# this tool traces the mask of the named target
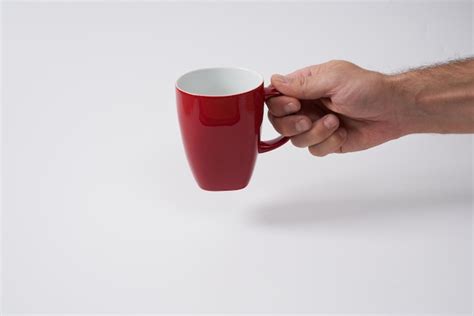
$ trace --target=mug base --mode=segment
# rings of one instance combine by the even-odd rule
[[[243,189],[247,187],[248,183],[242,184],[244,185],[230,186],[208,186],[202,185],[198,183],[199,187],[203,190],[211,192],[228,191],[235,191]]]

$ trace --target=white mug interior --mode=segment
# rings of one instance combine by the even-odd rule
[[[239,68],[218,67],[220,68],[207,68],[195,70],[187,73],[183,75],[177,80],[176,85],[177,89],[189,94],[201,96],[228,96],[240,94],[251,91],[263,84],[263,77],[258,73],[251,70]]]

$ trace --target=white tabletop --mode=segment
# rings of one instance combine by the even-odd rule
[[[288,144],[284,148],[259,156],[251,183],[244,191],[212,193],[199,190],[187,165],[179,133],[174,96],[174,79],[188,70],[210,66],[242,66],[261,72],[267,80],[272,73],[286,73],[301,67],[334,59],[347,59],[369,69],[390,72],[472,54],[472,2],[418,3],[227,3],[109,2],[81,3],[5,3],[3,9],[3,307],[5,312],[96,312],[321,312],[470,313],[472,293],[472,136],[420,135],[406,137],[364,152],[318,158]],[[264,139],[276,135],[265,120],[263,128]]]

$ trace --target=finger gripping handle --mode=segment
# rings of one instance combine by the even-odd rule
[[[274,139],[267,141],[259,141],[258,146],[258,152],[261,153],[267,152],[275,149],[283,145],[288,142],[289,138],[284,136],[281,136]],[[264,87],[265,101],[272,97],[283,95],[280,92],[273,87],[272,86]]]

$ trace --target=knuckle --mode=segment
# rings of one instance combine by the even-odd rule
[[[353,64],[345,60],[335,59],[328,61],[328,64],[330,64],[334,66],[345,66]]]
[[[339,145],[337,148],[336,152],[339,153],[344,153],[348,152],[345,145],[345,138]]]
[[[335,143],[334,150],[335,153],[345,153],[346,151],[344,149],[344,145],[346,138],[346,137],[339,136],[338,139],[339,140]]]
[[[337,139],[337,143],[343,143],[347,138],[347,132],[344,128],[340,128],[340,129],[336,131]]]
[[[333,145],[331,146],[335,146],[341,143],[343,139],[343,137],[337,132],[335,133],[329,137],[328,141]]]
[[[327,64],[328,65],[334,66],[337,65],[343,61],[341,60],[336,59],[332,59],[328,61]]]
[[[315,123],[313,127],[310,131],[310,137],[315,141],[319,142],[328,137],[331,131],[326,128],[325,127],[322,122],[318,122],[316,125]]]
[[[306,81],[307,83],[306,76],[302,75],[298,75],[296,79],[296,81],[299,87],[301,88],[306,86]]]
[[[338,151],[340,147],[344,140],[344,138],[338,133],[336,133],[332,135],[327,139],[327,145],[328,149],[332,152],[334,151]]]
[[[307,78],[308,73],[307,72],[305,73],[301,73],[296,76],[292,79],[294,87],[301,93],[303,98],[306,98],[308,82],[308,76]]]

